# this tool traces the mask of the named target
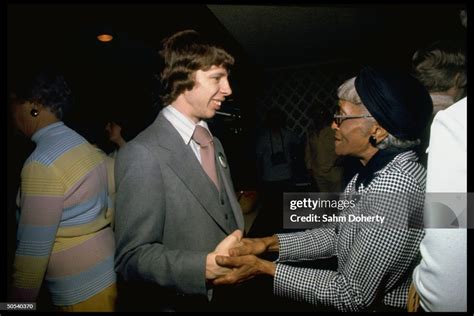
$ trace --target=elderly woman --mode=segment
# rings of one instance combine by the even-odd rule
[[[113,311],[116,297],[116,275],[114,271],[114,237],[110,225],[110,219],[106,218],[107,202],[107,182],[106,167],[102,156],[82,137],[61,121],[64,110],[71,104],[71,92],[63,77],[55,72],[47,71],[28,78],[22,77],[21,82],[13,87],[9,102],[14,124],[19,131],[36,143],[36,148],[25,162],[21,172],[21,185],[18,204],[20,213],[17,235],[17,248],[13,266],[12,287],[9,296],[10,301],[36,302],[41,287],[45,286],[49,291],[53,304],[59,311]]]
[[[231,257],[219,257],[215,260],[221,265],[234,268],[233,272],[213,282],[217,284],[237,283],[260,274],[267,274],[274,277],[273,290],[276,295],[319,306],[331,307],[341,311],[405,310],[412,268],[418,263],[418,247],[424,233],[421,229],[425,186],[425,170],[417,161],[417,157],[412,148],[418,144],[421,133],[429,121],[432,110],[432,102],[426,89],[414,78],[377,71],[368,67],[363,69],[358,76],[345,82],[338,88],[339,110],[331,127],[335,130],[335,150],[338,155],[349,155],[357,157],[365,167],[348,183],[343,195],[347,198],[356,195],[360,198],[354,207],[349,206],[338,215],[360,215],[385,217],[384,223],[368,223],[340,222],[302,232],[255,239],[243,239],[241,246],[230,250]],[[283,262],[327,258],[336,255],[338,264],[336,271],[291,266]],[[277,262],[265,261],[255,256],[267,251],[280,251]]]

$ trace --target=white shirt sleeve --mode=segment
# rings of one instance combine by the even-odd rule
[[[426,234],[420,245],[422,260],[414,270],[413,279],[415,286],[420,297],[420,304],[425,311],[440,312],[465,312],[467,308],[467,248],[466,244],[467,234],[465,219],[467,206],[466,204],[467,198],[466,194],[460,194],[464,201],[464,206],[450,207],[457,216],[461,228],[429,228],[425,229]],[[426,190],[431,201],[438,198],[440,203],[448,203],[442,199],[450,194],[467,192],[467,106],[466,97],[447,109],[437,113],[432,124],[429,149]],[[433,209],[426,203],[425,212],[425,218],[433,219]]]

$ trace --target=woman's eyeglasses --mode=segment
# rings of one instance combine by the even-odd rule
[[[371,115],[342,115],[338,113],[337,113],[333,115],[334,121],[338,128],[340,126],[344,120],[350,119],[363,118],[369,118],[373,116]]]

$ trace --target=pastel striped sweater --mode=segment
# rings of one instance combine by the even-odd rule
[[[51,294],[53,304],[58,306],[75,304],[85,300],[101,291],[116,281],[116,275],[114,271],[114,237],[110,225],[110,218],[106,217],[108,191],[106,168],[103,158],[98,151],[81,136],[61,122],[57,122],[41,129],[33,135],[32,140],[37,144],[36,148],[26,161],[21,172],[21,186],[20,213],[17,237],[17,248],[14,262],[12,299],[34,302],[43,283]]]

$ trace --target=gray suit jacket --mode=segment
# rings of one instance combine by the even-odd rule
[[[141,280],[157,284],[161,287],[172,289],[180,293],[194,295],[206,295],[205,271],[206,255],[215,248],[217,244],[235,229],[243,229],[244,223],[240,207],[235,195],[228,166],[224,168],[217,158],[216,167],[229,198],[237,226],[227,230],[225,215],[220,212],[216,191],[190,147],[186,145],[180,135],[161,112],[154,122],[134,139],[123,147],[119,152],[115,166],[115,176],[117,192],[116,197],[115,233],[116,239],[116,271],[126,280]],[[216,155],[226,158],[221,143],[214,137]]]

